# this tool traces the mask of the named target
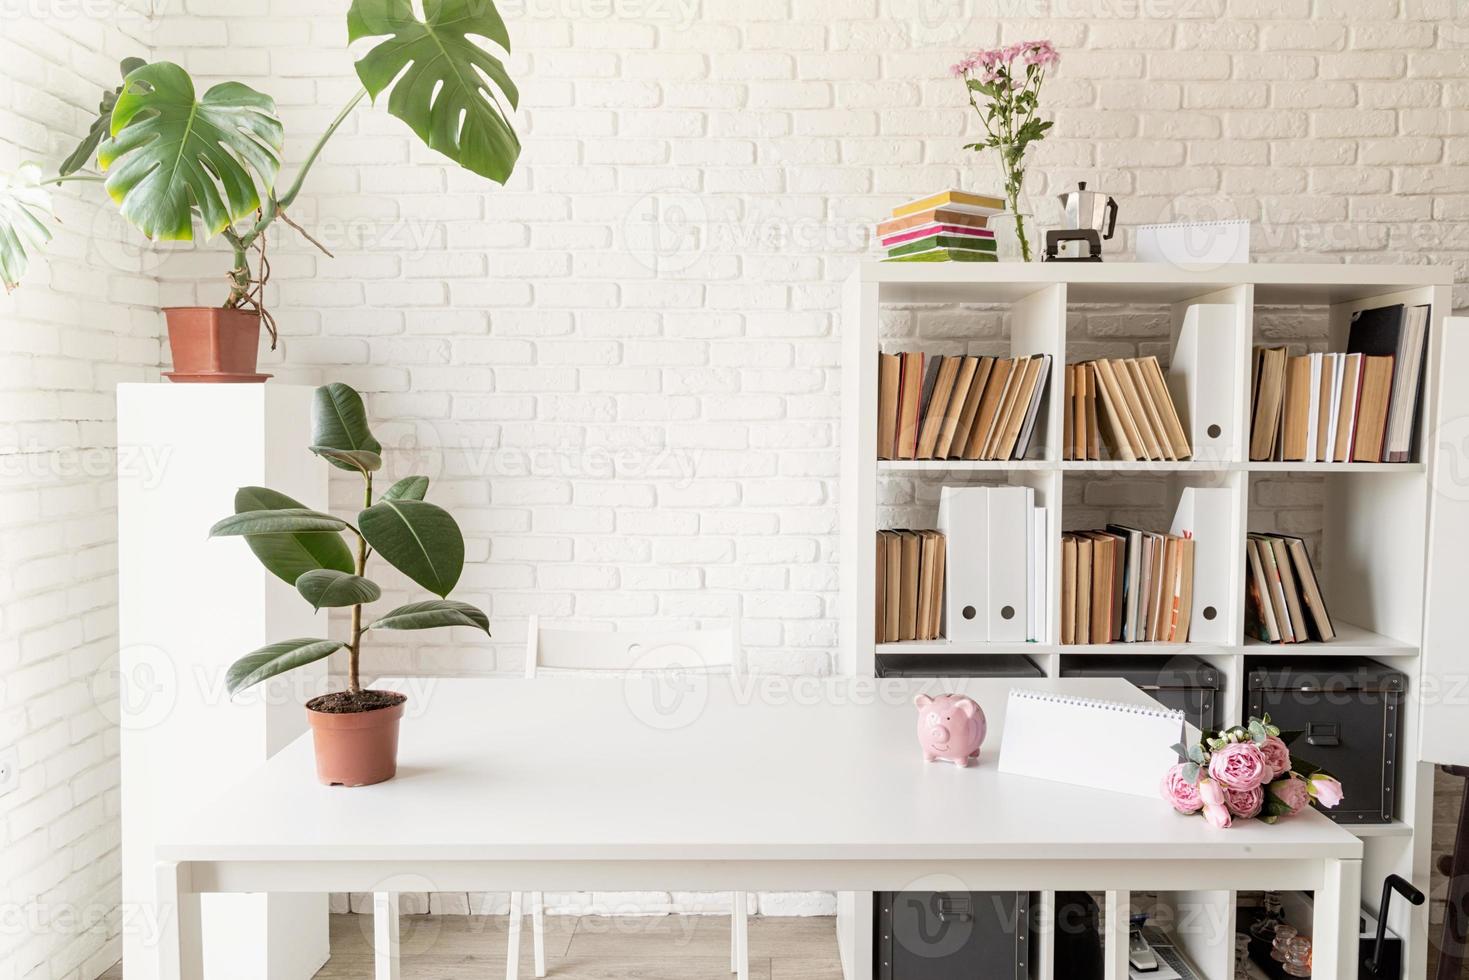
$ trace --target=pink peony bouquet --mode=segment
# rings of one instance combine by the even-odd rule
[[[1214,827],[1229,828],[1235,819],[1257,818],[1269,824],[1303,810],[1312,799],[1323,808],[1333,808],[1344,798],[1340,782],[1311,763],[1292,758],[1287,746],[1297,733],[1283,733],[1266,717],[1249,719],[1248,724],[1202,735],[1198,742],[1185,748],[1182,744],[1175,747],[1188,760],[1173,766],[1164,774],[1160,788],[1163,798],[1181,814],[1201,814]]]

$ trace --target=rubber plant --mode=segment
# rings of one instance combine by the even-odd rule
[[[463,569],[465,546],[460,528],[448,512],[425,499],[430,481],[424,476],[405,476],[374,497],[374,475],[382,468],[382,447],[370,430],[362,397],[347,384],[333,383],[314,392],[312,452],[336,468],[357,473],[363,481],[363,505],[354,522],[307,507],[287,495],[264,487],[241,487],[235,495],[234,514],[219,521],[210,529],[210,537],[242,537],[266,570],[292,585],[314,609],[350,608],[350,630],[346,640],[302,636],[271,643],[238,659],[226,671],[226,687],[232,696],[270,678],[323,659],[340,650],[347,650],[347,690],[313,698],[306,707],[315,734],[319,774],[324,782],[361,785],[391,777],[395,768],[397,725],[406,697],[398,692],[365,690],[361,682],[361,652],[370,632],[462,626],[489,632],[487,615],[473,605],[448,598]],[[368,576],[368,560],[375,554],[436,597],[402,605],[369,620],[363,608],[381,598],[383,589]],[[378,728],[391,728],[391,739]]]
[[[478,42],[482,38],[509,52],[509,34],[493,0],[423,0],[424,18],[416,17],[410,0],[353,0],[346,17],[349,41],[374,40],[354,65],[361,86],[315,143],[289,183],[279,185],[285,131],[272,98],[242,83],[225,81],[200,94],[191,76],[177,64],[129,58],[121,63],[122,84],[104,94],[88,134],[50,177],[34,162],[0,178],[0,280],[8,291],[19,283],[33,254],[50,239],[51,187],[73,181],[101,183],[123,217],[152,240],[183,241],[223,236],[232,253],[225,307],[262,314],[275,347],[275,324],[262,303],[267,231],[280,219],[326,250],[288,216],[323,148],[363,100],[387,96],[387,112],[405,122],[425,144],[469,171],[503,184],[512,172],[521,147],[508,118],[520,96],[500,57]],[[252,256],[260,274],[251,274]]]

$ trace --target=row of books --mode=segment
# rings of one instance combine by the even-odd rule
[[[891,218],[877,225],[877,234],[886,253],[885,261],[922,262],[945,261],[996,261],[995,233],[986,227],[989,216],[1004,211],[1004,201],[1000,198],[954,190],[949,190],[904,203],[891,211]]]
[[[1247,581],[1246,631],[1266,643],[1292,643],[1310,640],[1329,641],[1336,636],[1305,542],[1300,537],[1276,533],[1249,533],[1246,540]]]
[[[1102,359],[1065,366],[1065,405],[1063,428],[1063,458],[1070,460],[1099,460],[1105,458],[1129,461],[1185,460],[1193,453],[1157,357]]]
[[[1061,644],[1128,642],[1187,642],[1192,612],[1195,542],[1190,537],[1146,531],[1124,525],[1110,524],[1102,530],[1068,532],[1062,535],[1061,582]]]
[[[916,352],[879,354],[877,448],[879,459],[936,459],[1003,460],[1024,458],[1029,450],[1051,363],[1051,355],[1035,355],[1012,358],[960,355],[937,356]]]
[[[942,606],[945,578],[946,540],[943,534],[934,530],[882,530],[877,532],[876,571],[876,638],[878,642],[894,642],[908,640],[934,640],[942,634]]]
[[[1409,308],[1399,304],[1354,313],[1345,353],[1313,353],[1291,356],[1284,347],[1255,347],[1253,360],[1250,459],[1313,462],[1407,462],[1416,454],[1430,307],[1423,305]]]

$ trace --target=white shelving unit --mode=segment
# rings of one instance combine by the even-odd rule
[[[1292,264],[1238,265],[1196,271],[1165,264],[889,264],[868,261],[847,281],[843,321],[842,602],[841,672],[870,677],[879,654],[1025,654],[1050,676],[1058,676],[1063,658],[1109,655],[1197,656],[1220,671],[1222,715],[1230,724],[1244,717],[1247,662],[1260,658],[1368,656],[1407,674],[1397,821],[1350,828],[1364,840],[1363,897],[1374,904],[1384,875],[1400,873],[1428,892],[1432,763],[1469,761],[1469,712],[1442,695],[1440,680],[1465,675],[1462,639],[1469,609],[1461,594],[1469,572],[1469,321],[1450,317],[1452,273],[1447,267]],[[1229,549],[1234,608],[1222,609],[1231,643],[1062,645],[1029,643],[874,642],[875,532],[931,504],[942,482],[1026,485],[1037,490],[1037,502],[1053,509],[1049,568],[1055,597],[1061,531],[1092,526],[1107,504],[1067,505],[1072,483],[1153,480],[1173,507],[1183,487],[1226,487],[1232,492],[1238,546]],[[1255,462],[1248,460],[1250,353],[1256,343],[1303,345],[1277,331],[1257,336],[1257,308],[1306,307],[1301,316],[1326,316],[1326,350],[1344,350],[1352,312],[1392,303],[1432,306],[1420,459],[1402,464]],[[1239,385],[1217,412],[1232,413],[1244,438],[1221,459],[1170,463],[1062,461],[1063,418],[1056,366],[1095,356],[1096,341],[1069,357],[1068,325],[1081,310],[1167,306],[1174,344],[1190,304],[1232,305]],[[879,461],[876,453],[877,355],[880,349],[1053,355],[1050,385],[1028,459],[1007,462]],[[1244,538],[1250,515],[1257,485],[1295,475],[1319,477],[1322,511],[1317,568],[1339,637],[1332,643],[1276,646],[1246,638]],[[1184,941],[1209,980],[1228,980],[1232,973],[1235,894],[1203,890],[1158,897],[1163,906],[1201,905],[1212,930]],[[941,340],[883,336],[884,314],[956,306],[1004,310],[1004,336],[955,337],[951,326]],[[1388,926],[1408,940],[1407,977],[1419,980],[1426,974],[1427,908],[1395,903]],[[848,894],[840,904],[859,977],[867,965],[859,952],[870,947],[870,900]],[[884,502],[894,480],[925,489],[899,508]],[[1126,937],[1109,927],[1109,974],[1127,975],[1116,942]],[[1041,980],[1051,980],[1050,956],[1035,949]],[[1106,907],[1125,910],[1128,894],[1111,893]],[[1052,637],[1059,635],[1059,607],[1047,609]]]

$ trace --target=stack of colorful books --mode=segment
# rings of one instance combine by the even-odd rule
[[[949,190],[906,203],[892,210],[892,218],[879,224],[877,230],[882,246],[887,250],[887,261],[996,261],[996,246],[994,232],[986,227],[988,217],[1004,211],[1004,202],[999,198],[953,190]]]

